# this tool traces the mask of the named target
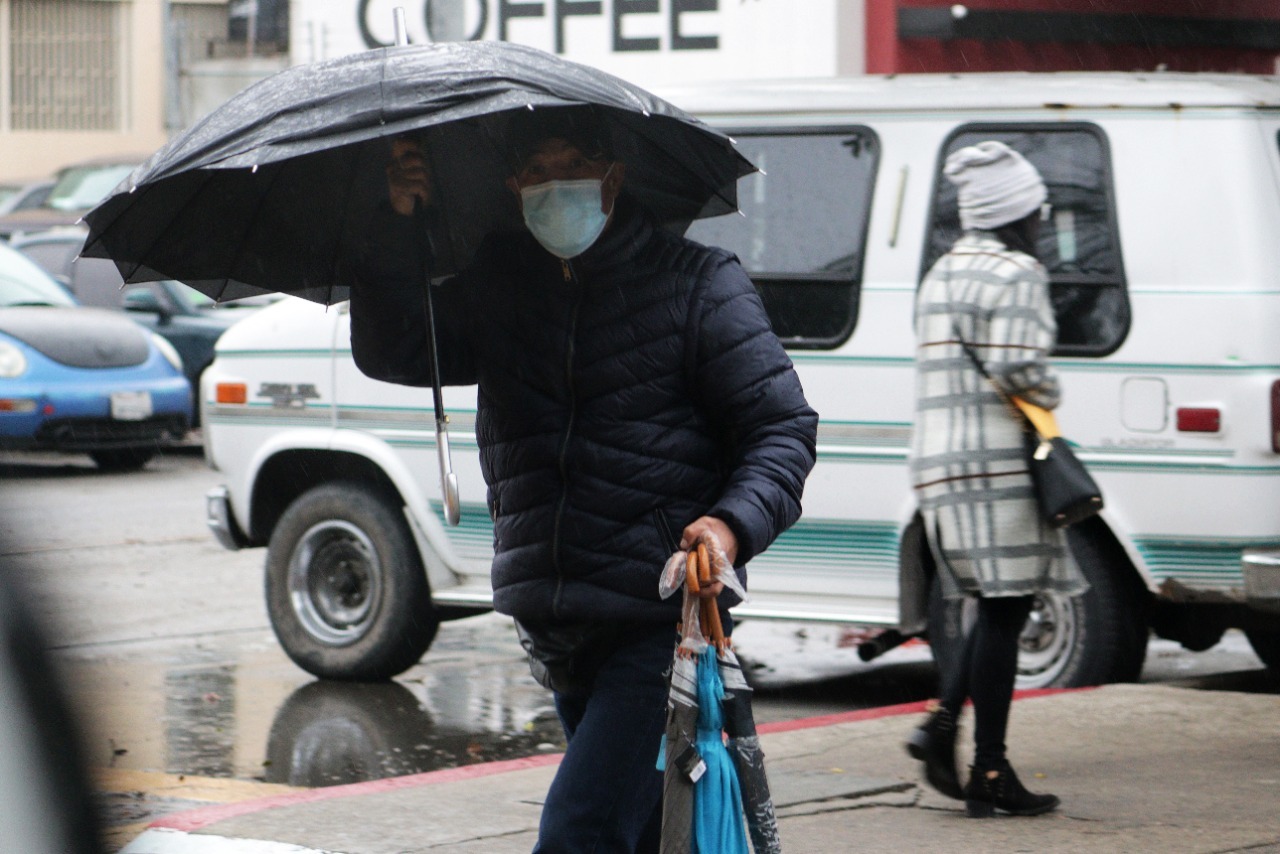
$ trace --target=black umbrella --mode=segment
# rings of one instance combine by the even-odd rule
[[[522,227],[514,197],[503,182],[513,172],[513,149],[506,128],[516,111],[589,105],[607,130],[615,156],[627,165],[627,190],[663,224],[681,232],[691,220],[735,211],[737,179],[755,170],[727,138],[654,95],[613,76],[522,45],[499,42],[461,42],[384,48],[282,71],[245,89],[150,157],[85,218],[90,230],[82,255],[113,259],[127,283],[177,279],[220,301],[280,291],[329,305],[349,295],[348,260],[359,251],[372,210],[386,197],[387,139],[410,133],[425,146],[433,175],[434,220],[422,220],[431,244],[433,269],[423,271],[424,305],[430,331],[431,303],[426,281],[465,268],[483,237],[496,230]],[[447,521],[457,522],[456,481],[452,481],[438,379],[433,386]]]
[[[218,300],[282,291],[322,303],[339,302],[349,295],[344,263],[363,238],[368,213],[386,194],[386,139],[412,133],[425,143],[434,176],[433,194],[442,220],[434,225],[434,276],[447,275],[467,265],[482,238],[494,230],[522,226],[514,198],[503,182],[514,171],[506,127],[514,111],[591,104],[610,134],[615,155],[627,165],[627,190],[663,223],[681,231],[693,219],[735,211],[737,179],[755,170],[727,138],[665,101],[621,79],[527,46],[501,42],[462,42],[384,48],[282,71],[245,89],[142,163],[118,189],[84,217],[90,228],[83,255],[114,259],[127,283],[175,278]]]

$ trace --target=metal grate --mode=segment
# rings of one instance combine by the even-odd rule
[[[120,129],[122,120],[121,17],[122,3],[97,0],[10,0],[11,66],[10,127],[15,130],[53,130],[84,131]]]

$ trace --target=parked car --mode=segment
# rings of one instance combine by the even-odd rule
[[[143,160],[142,156],[117,156],[90,160],[58,170],[47,198],[41,205],[0,215],[0,238],[8,239],[15,235],[43,230],[57,226],[74,224],[117,186]]]
[[[161,448],[184,437],[193,418],[192,392],[177,351],[164,338],[148,331],[122,313],[80,306],[56,281],[16,249],[0,244],[0,448],[46,450],[88,454],[104,470],[124,471],[142,468]]]
[[[126,285],[113,262],[103,259],[78,257],[88,230],[82,226],[70,226],[14,237],[9,244],[21,251],[67,288],[80,304],[125,310],[140,324],[168,340],[181,356],[186,375],[193,389],[198,389],[201,375],[213,360],[215,344],[225,330],[258,308],[280,297],[275,296],[242,300],[219,304],[203,294],[179,282],[171,280]],[[199,426],[199,408],[194,413],[193,426]]]
[[[53,179],[43,179],[34,181],[0,183],[0,216],[19,211],[43,205],[49,196],[54,184]]]

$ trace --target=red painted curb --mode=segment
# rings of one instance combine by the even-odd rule
[[[867,709],[760,725],[757,729],[760,734],[787,732],[824,726],[912,714],[917,714],[925,712],[930,701],[920,701],[911,703]],[[1087,690],[1092,688],[1066,688],[1064,689],[1028,689],[1014,692],[1014,700],[1022,700]]]
[[[226,819],[286,806],[473,779],[504,773],[543,767],[559,763],[563,755],[558,753],[518,759],[477,764],[410,775],[315,789],[289,794],[194,809],[159,818],[147,826],[154,828],[163,828],[191,832]],[[888,717],[924,713],[927,701],[916,702],[758,725],[759,734],[774,734]],[[1033,689],[1015,692],[1014,700],[1022,700],[1093,689],[1079,688],[1075,689]]]

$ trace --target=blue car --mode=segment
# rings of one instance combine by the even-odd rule
[[[16,249],[0,244],[0,448],[87,453],[102,470],[123,471],[140,469],[162,448],[181,439],[189,430],[193,415],[193,395],[179,355],[170,343],[118,312],[79,306],[63,287]]]

